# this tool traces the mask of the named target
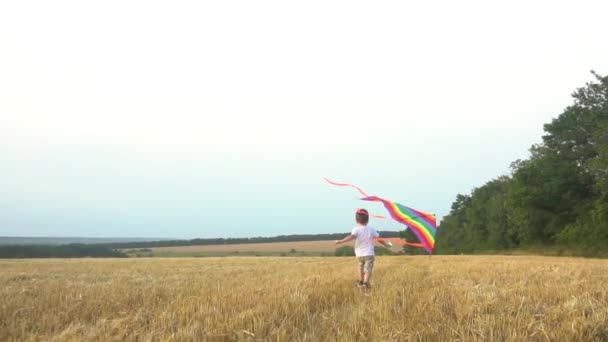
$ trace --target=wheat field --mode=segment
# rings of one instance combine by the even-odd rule
[[[333,255],[337,247],[334,240],[321,240],[317,241],[305,241],[283,242],[260,243],[240,244],[204,245],[183,246],[157,247],[149,248],[155,252],[165,252],[186,253],[190,252],[217,253],[255,252],[266,253],[288,253],[293,250],[308,253],[319,253],[321,252]],[[354,240],[340,245],[341,246],[349,246],[354,247]],[[401,246],[395,245],[392,249],[393,252],[400,252]]]
[[[578,341],[608,341],[608,260],[519,256],[389,256],[377,257],[371,293],[362,293],[354,285],[357,261],[351,257],[310,257],[139,258],[119,259],[17,260],[0,260],[0,341],[241,341]]]

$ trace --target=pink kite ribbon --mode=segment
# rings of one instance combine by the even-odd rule
[[[365,191],[358,187],[352,184],[346,183],[341,183],[333,181],[325,177],[324,176],[324,180],[328,183],[332,185],[344,187],[350,187],[354,188],[365,197],[369,197]],[[380,219],[393,219],[391,218],[386,216],[374,214],[368,214],[368,216]]]
[[[346,186],[355,188],[356,190],[364,196],[367,197],[369,197],[362,189],[352,184],[344,183],[340,183],[332,181],[327,178],[324,177],[324,180],[330,184],[337,186]]]

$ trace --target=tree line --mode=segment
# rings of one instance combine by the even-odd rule
[[[217,238],[205,239],[175,240],[151,241],[113,243],[99,244],[100,245],[116,249],[143,248],[184,246],[207,245],[243,244],[278,242],[316,241],[342,239],[348,233],[332,233],[330,234],[308,234],[286,235],[281,235],[273,237],[232,238]],[[400,232],[396,231],[380,231],[382,237],[399,237]]]
[[[444,217],[438,230],[436,251],[443,254],[466,253],[533,247],[555,247],[590,255],[606,254],[608,250],[608,76],[601,76],[592,71],[595,80],[573,92],[573,103],[549,123],[545,124],[541,143],[532,145],[529,159],[514,161],[511,165],[511,173],[496,178],[475,189],[469,194],[458,194],[448,215]]]
[[[0,246],[0,258],[66,258],[89,257],[124,257],[128,256],[118,249],[146,248],[159,247],[232,244],[241,244],[271,242],[319,241],[322,240],[333,240],[342,239],[347,233],[330,234],[292,235],[284,235],[273,237],[233,238],[174,240],[149,241],[84,244],[80,243],[57,245],[4,245]],[[395,231],[384,231],[379,233],[384,237],[398,237],[400,233]]]
[[[90,257],[126,257],[126,254],[114,250],[106,246],[82,244],[67,244],[65,245],[12,245],[0,246],[0,258],[67,258]]]

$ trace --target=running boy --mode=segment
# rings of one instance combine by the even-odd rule
[[[370,283],[375,259],[374,240],[380,236],[374,228],[367,226],[369,219],[369,213],[364,209],[357,209],[355,218],[357,225],[352,231],[350,235],[340,240],[335,241],[335,244],[341,244],[356,239],[355,248],[355,254],[358,260],[359,266],[359,270],[358,285],[369,290],[371,287]],[[392,246],[383,241],[379,241],[383,246],[390,247]]]

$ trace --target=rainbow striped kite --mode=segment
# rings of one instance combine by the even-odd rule
[[[393,219],[405,225],[412,230],[428,253],[432,254],[435,245],[436,225],[436,219],[434,215],[421,212],[403,205],[374,196],[361,198],[366,201],[381,202],[386,208]]]
[[[435,247],[436,225],[436,219],[435,215],[422,212],[394,202],[375,196],[370,196],[360,188],[352,184],[335,182],[325,178],[328,183],[333,185],[342,187],[347,186],[355,188],[360,193],[364,196],[361,200],[376,202],[381,202],[388,211],[392,219],[405,225],[412,230],[419,240],[421,244],[413,244],[399,238],[399,244],[403,244],[421,247],[425,249],[431,255]],[[370,216],[381,218],[388,218],[383,216],[370,214]]]

